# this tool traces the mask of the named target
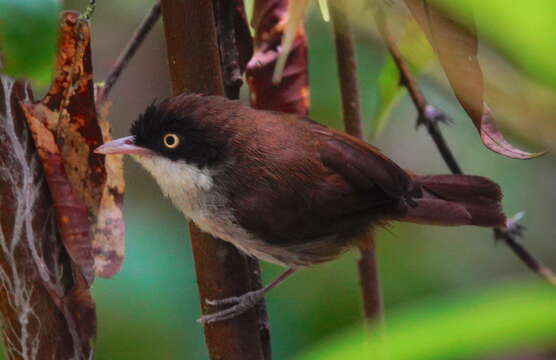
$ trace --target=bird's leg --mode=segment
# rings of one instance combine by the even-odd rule
[[[207,324],[230,319],[245,312],[254,306],[263,299],[265,294],[269,291],[274,288],[295,272],[296,268],[288,268],[288,269],[267,285],[260,289],[248,292],[240,296],[236,296],[217,300],[205,300],[207,304],[212,306],[231,305],[230,308],[210,314],[204,315],[196,321],[203,324]]]

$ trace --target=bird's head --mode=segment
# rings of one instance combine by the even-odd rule
[[[227,130],[226,124],[230,113],[226,106],[231,103],[219,97],[192,95],[181,95],[149,106],[132,125],[129,136],[111,141],[97,148],[94,152],[102,154],[129,154],[140,161],[144,158],[163,158],[170,161],[183,162],[201,168],[209,166],[220,160],[224,154],[231,135]]]
[[[198,182],[203,180],[197,177],[191,178],[193,174],[208,173],[212,167],[225,161],[228,157],[228,145],[232,136],[228,124],[229,117],[234,115],[233,107],[237,104],[223,98],[217,97],[193,95],[181,95],[151,105],[138,118],[133,124],[130,131],[132,135],[111,141],[97,148],[94,152],[107,155],[114,154],[129,154],[152,174],[161,185],[168,179],[179,177],[185,181]]]

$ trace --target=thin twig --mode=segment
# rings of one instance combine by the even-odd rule
[[[119,78],[122,72],[136,52],[137,50],[160,17],[161,11],[160,2],[159,0],[155,0],[155,2],[141,23],[137,28],[129,40],[127,44],[118,57],[106,79],[102,83],[98,98],[101,101],[106,99],[113,86]]]
[[[454,174],[464,174],[451,149],[446,141],[438,124],[441,122],[446,122],[447,116],[439,109],[427,103],[426,99],[423,94],[412,75],[389,31],[385,13],[378,0],[375,15],[375,21],[390,53],[400,73],[400,84],[404,86],[408,91],[418,113],[417,126],[422,125],[426,127],[438,150],[450,170]],[[498,228],[494,229],[494,235],[495,239],[503,240],[504,242],[519,259],[530,269],[552,284],[556,285],[556,275],[538,259],[534,256],[522,245],[518,242],[518,238],[522,236],[523,227],[511,219],[508,219],[507,226],[503,228]]]
[[[462,170],[447,143],[438,125],[439,122],[446,122],[448,118],[441,110],[427,103],[426,99],[412,75],[408,66],[403,59],[401,54],[394,40],[389,31],[385,13],[378,0],[375,12],[375,21],[389,51],[400,73],[400,84],[406,87],[418,113],[417,125],[424,125],[438,148],[441,155],[452,173],[457,174],[463,174]]]
[[[512,219],[508,219],[507,226],[506,228],[499,228],[494,230],[494,235],[497,240],[502,240],[519,258],[529,269],[536,273],[549,282],[554,285],[556,285],[556,275],[538,259],[537,259],[516,240],[523,235],[524,227]]]
[[[330,10],[334,31],[339,76],[342,99],[343,119],[347,133],[363,139],[363,131],[360,107],[360,102],[357,81],[357,66],[351,28],[347,14],[348,8],[348,0],[337,0]],[[373,238],[370,234],[365,241],[365,246],[360,247],[361,256],[358,265],[365,319],[372,323],[382,323],[383,310],[377,263]]]
[[[90,0],[88,5],[85,10],[79,17],[79,21],[89,21],[94,13],[94,12],[96,8],[96,0]]]

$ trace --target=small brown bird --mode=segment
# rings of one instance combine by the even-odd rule
[[[212,301],[210,305],[231,305],[228,309],[204,316],[199,321],[206,323],[228,319],[245,311],[262,299],[265,293],[301,267],[332,260],[356,243],[362,236],[373,228],[391,221],[400,221],[448,226],[471,225],[490,227],[504,226],[506,221],[500,205],[501,193],[499,186],[484,177],[461,175],[415,175],[401,168],[374,147],[356,138],[321,125],[307,118],[285,113],[258,110],[221,97],[183,94],[152,105],[133,124],[130,136],[112,141],[98,148],[95,152],[105,154],[129,154],[154,176],[166,196],[170,197],[175,205],[202,230],[234,245],[246,254],[288,267],[287,271],[264,288],[236,297]]]

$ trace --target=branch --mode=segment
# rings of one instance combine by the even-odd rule
[[[181,1],[161,0],[162,11],[173,92],[176,95],[186,91],[214,95],[223,95],[224,91],[213,6],[213,1],[197,0]],[[241,295],[251,290],[251,276],[246,258],[232,245],[202,232],[192,222],[189,225],[203,315],[215,310],[206,303],[206,299],[217,299]],[[228,320],[205,325],[205,336],[210,359],[265,359],[260,337],[252,335],[260,333],[256,307],[243,314]]]
[[[389,51],[400,73],[400,84],[406,87],[418,113],[417,125],[424,125],[438,148],[441,155],[452,173],[457,174],[463,174],[462,170],[449,147],[438,125],[439,122],[446,122],[448,118],[441,110],[427,103],[426,99],[412,75],[408,66],[403,59],[401,54],[396,44],[389,31],[386,21],[386,14],[378,1],[375,13],[375,21]]]
[[[389,31],[385,13],[379,1],[377,1],[377,8],[375,12],[375,20],[387,47],[400,73],[400,84],[406,87],[417,110],[418,114],[417,126],[424,125],[427,129],[437,148],[450,170],[454,174],[464,174],[459,164],[445,139],[439,126],[439,122],[446,122],[447,116],[439,109],[429,104],[423,94],[412,75]],[[528,268],[552,284],[556,285],[556,275],[517,241],[522,235],[523,227],[513,220],[509,219],[505,228],[498,228],[494,229],[494,235],[495,239],[503,240],[510,249]]]
[[[226,97],[233,99],[239,99],[239,92],[243,82],[241,69],[239,63],[239,56],[238,49],[236,45],[236,37],[234,25],[234,6],[233,2],[228,0],[225,1],[215,0],[216,21],[219,44],[224,85]]]
[[[357,67],[351,27],[347,15],[349,0],[338,0],[333,5],[330,12],[334,30],[337,60],[342,99],[343,119],[347,133],[363,139],[363,129],[360,108],[360,102],[357,81]],[[364,246],[360,246],[361,257],[358,263],[363,305],[365,318],[370,322],[381,323],[383,316],[383,310],[374,243],[373,236],[369,234]]]
[[[99,91],[98,100],[99,105],[106,99],[113,86],[118,80],[122,72],[128,64],[131,59],[135,54],[137,50],[160,17],[161,9],[159,0],[155,0],[155,2],[141,23],[137,28],[118,57],[106,79],[102,82],[102,86]]]
[[[243,83],[242,77],[246,62],[242,57],[240,53],[240,47],[247,49],[246,54],[241,54],[248,60],[252,55],[252,40],[249,33],[242,1],[218,0],[214,0],[218,42],[219,44],[221,65],[225,95],[229,98],[235,100],[239,99],[240,89]],[[265,301],[263,300],[256,305],[257,318],[258,324],[260,342],[265,360],[270,360],[272,357],[270,337],[270,326]],[[256,258],[250,257],[246,257],[250,287],[253,290],[261,289],[263,286],[260,275],[261,271],[259,262]],[[244,32],[236,32],[236,24],[244,28]]]

